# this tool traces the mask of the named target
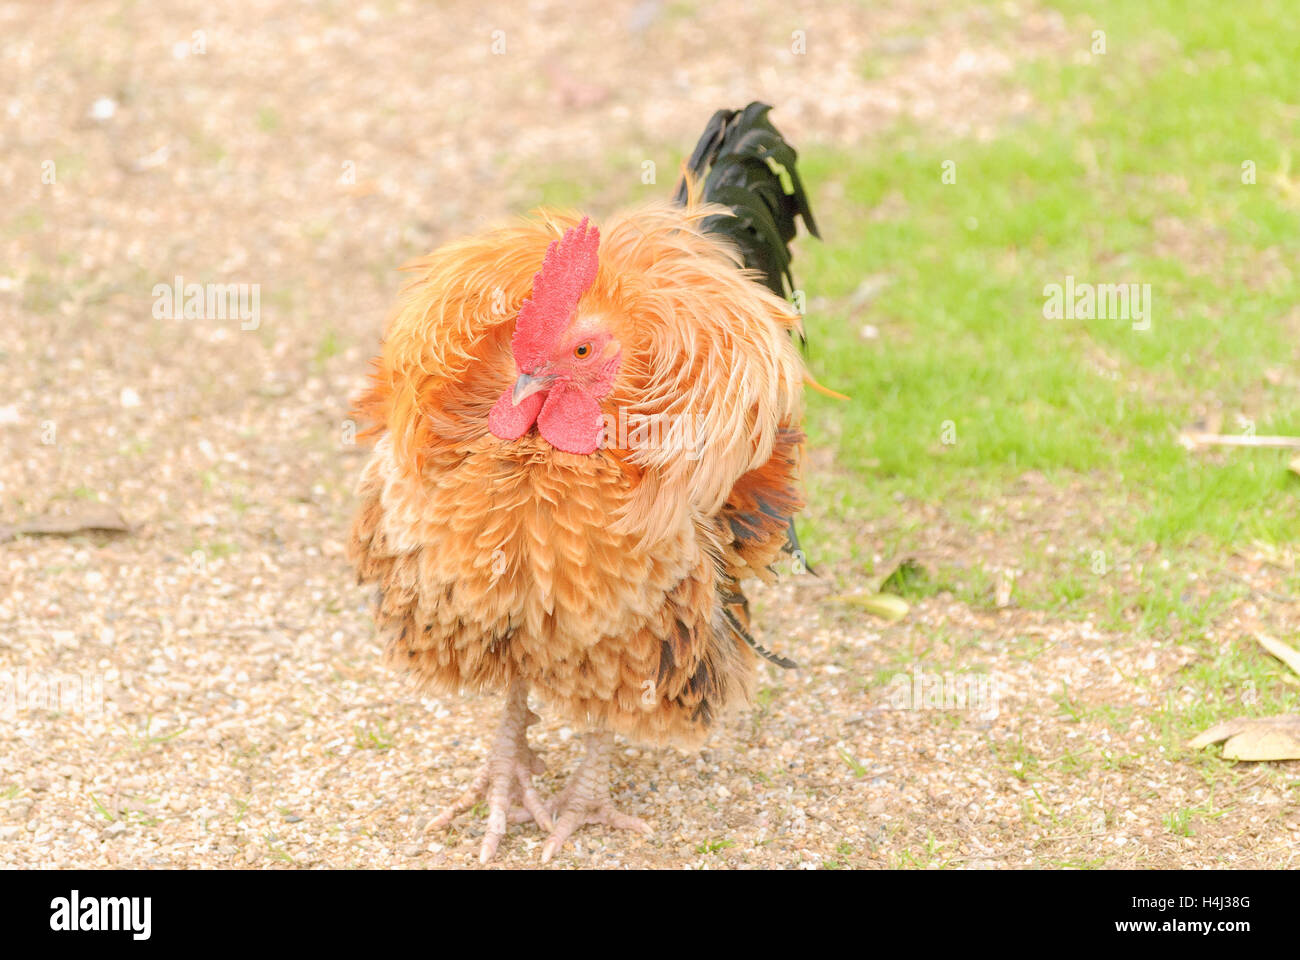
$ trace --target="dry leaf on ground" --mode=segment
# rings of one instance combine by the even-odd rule
[[[859,607],[874,615],[882,618],[889,622],[896,622],[906,616],[910,609],[909,604],[901,598],[892,594],[878,593],[862,595],[844,595],[833,598],[836,602],[848,604]]]
[[[1222,755],[1225,759],[1260,761],[1300,759],[1300,716],[1285,715],[1276,717],[1238,718],[1217,724],[1188,742],[1188,748],[1199,749],[1224,740]]]
[[[118,509],[110,505],[96,503],[83,505],[71,514],[60,516],[36,517],[15,525],[0,525],[0,543],[21,535],[44,536],[70,536],[90,532],[128,533],[130,528]]]
[[[1267,652],[1282,661],[1294,671],[1300,675],[1300,652],[1282,642],[1262,633],[1257,633],[1256,637]]]

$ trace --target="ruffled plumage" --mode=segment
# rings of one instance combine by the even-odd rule
[[[757,660],[739,630],[747,623],[737,583],[766,569],[785,544],[789,517],[802,506],[797,485],[803,368],[790,334],[799,322],[791,307],[745,272],[734,249],[703,229],[702,221],[723,208],[663,203],[615,216],[600,226],[599,267],[581,309],[602,318],[622,346],[623,356],[612,390],[599,402],[606,417],[689,417],[704,441],[691,455],[672,445],[617,447],[618,440],[588,456],[557,451],[534,431],[510,442],[488,433],[489,410],[517,376],[510,347],[516,317],[549,244],[580,218],[554,211],[447,245],[410,266],[416,275],[399,298],[369,387],[357,405],[380,439],[363,475],[349,552],[361,579],[380,587],[376,616],[390,660],[436,689],[500,689],[517,676],[572,721],[652,741],[698,742],[720,710],[750,690]]]

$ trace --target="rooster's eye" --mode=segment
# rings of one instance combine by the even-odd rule
[[[583,343],[575,348],[574,355],[579,359],[584,359],[590,355],[591,351],[591,345],[588,343]]]

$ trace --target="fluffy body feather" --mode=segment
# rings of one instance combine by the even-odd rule
[[[756,671],[741,580],[763,575],[788,542],[791,516],[802,506],[797,484],[803,367],[791,337],[798,315],[744,267],[735,247],[704,228],[705,219],[730,216],[728,207],[655,203],[600,223],[598,266],[577,307],[575,323],[600,323],[621,345],[621,362],[598,406],[607,423],[689,418],[701,441],[698,448],[624,441],[616,432],[591,454],[559,450],[535,430],[506,441],[489,430],[490,413],[521,373],[511,349],[517,318],[550,246],[580,220],[575,215],[544,210],[533,219],[449,244],[420,261],[389,322],[381,356],[358,409],[381,437],[359,485],[361,505],[348,548],[361,580],[380,586],[376,618],[390,661],[435,690],[502,690],[521,680],[570,722],[654,742],[698,743],[720,710],[748,693]]]

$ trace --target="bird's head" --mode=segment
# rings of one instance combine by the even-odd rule
[[[603,425],[599,401],[611,391],[621,359],[621,348],[599,306],[583,302],[596,278],[599,231],[585,219],[549,245],[541,270],[534,276],[531,296],[521,304],[511,345],[517,379],[497,400],[488,419],[491,434],[510,441],[526,434],[535,422],[543,438],[559,450],[586,455],[597,450]]]

